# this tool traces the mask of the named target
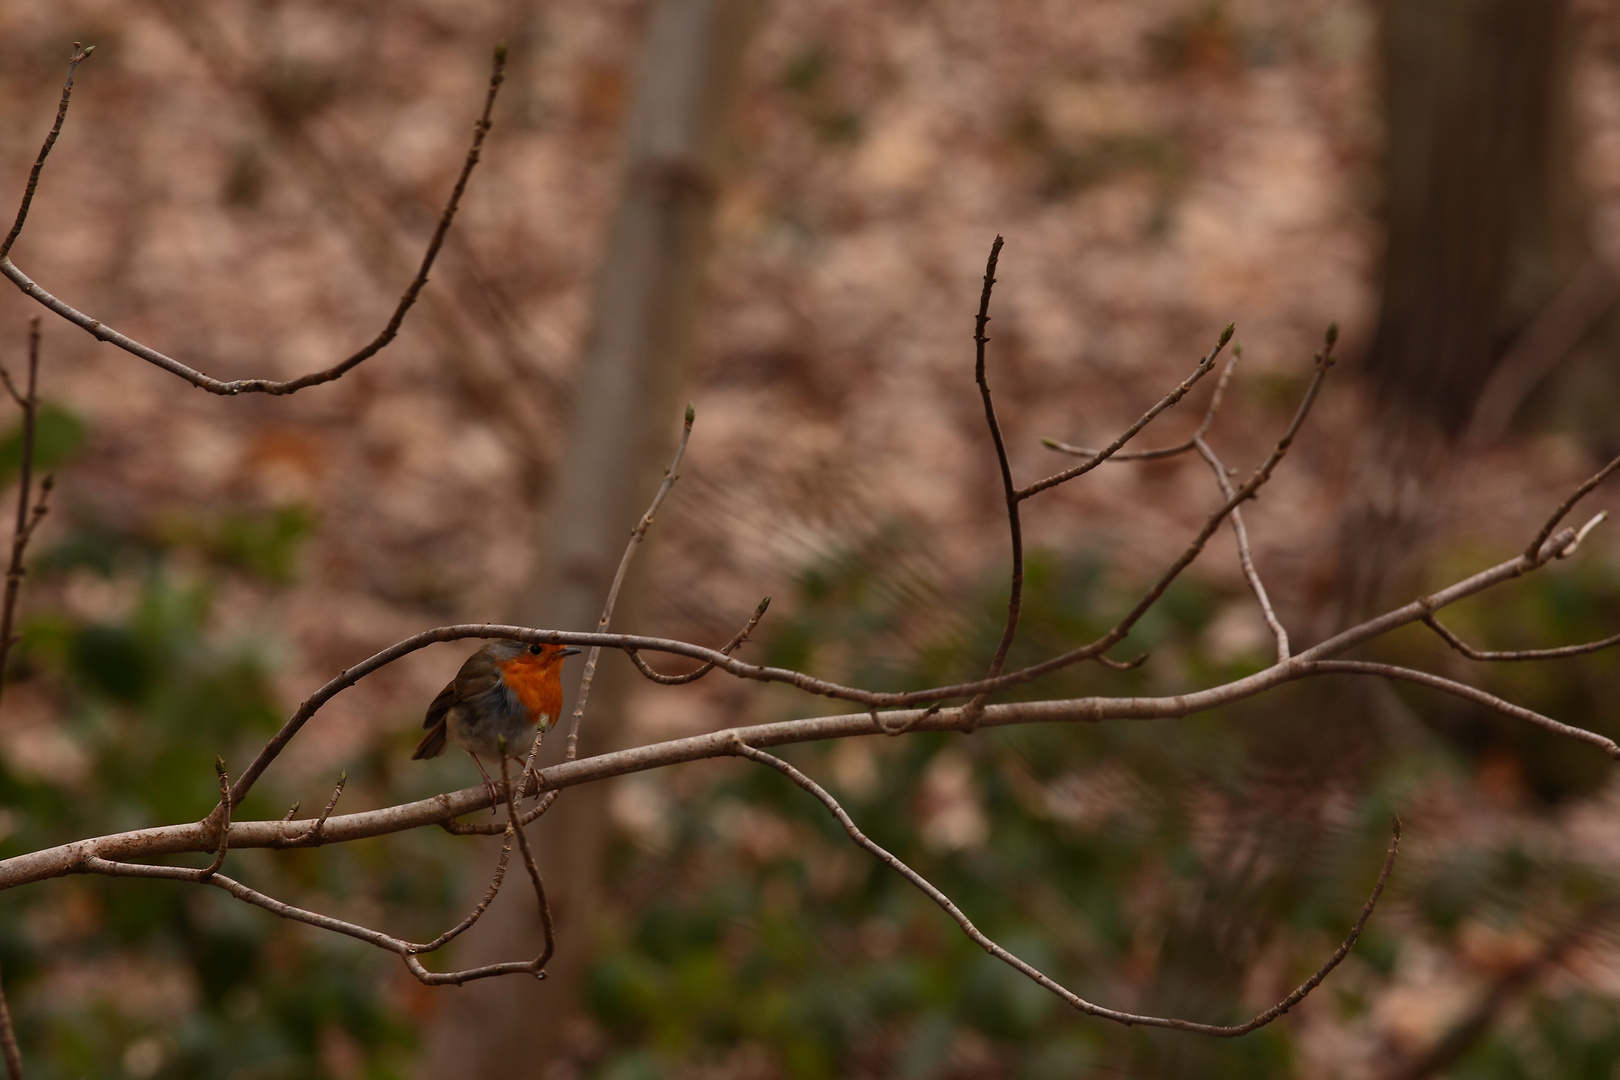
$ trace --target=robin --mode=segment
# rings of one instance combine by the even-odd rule
[[[499,793],[479,758],[480,753],[499,761],[502,751],[522,762],[533,740],[558,721],[562,706],[561,673],[564,659],[582,650],[553,644],[531,645],[506,639],[489,642],[466,660],[455,678],[437,695],[428,708],[423,726],[429,730],[412,753],[413,761],[437,757],[444,751],[447,738],[469,752],[494,799]]]

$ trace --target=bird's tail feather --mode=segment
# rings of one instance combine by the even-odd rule
[[[419,760],[437,757],[444,752],[447,741],[447,725],[442,721],[429,730],[416,747],[412,755],[412,760]]]

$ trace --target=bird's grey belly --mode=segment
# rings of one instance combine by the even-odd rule
[[[530,723],[526,712],[509,690],[499,687],[466,704],[453,706],[447,716],[448,735],[458,745],[476,755],[490,759],[493,766],[501,739],[504,737],[507,755],[521,759],[526,756],[538,729]]]

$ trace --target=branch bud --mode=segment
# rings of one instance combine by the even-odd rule
[[[1235,331],[1235,322],[1231,322],[1226,325],[1221,334],[1219,340],[1219,346],[1224,347],[1231,339]]]

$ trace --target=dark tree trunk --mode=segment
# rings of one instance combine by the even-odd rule
[[[1573,38],[1570,0],[1386,0],[1381,14],[1387,139],[1385,174],[1387,238],[1381,318],[1365,367],[1378,401],[1397,423],[1427,423],[1449,440],[1464,431],[1486,381],[1502,356],[1582,264],[1587,247],[1583,208],[1575,184],[1570,77]]]
[[[1585,215],[1575,176],[1571,74],[1575,35],[1570,0],[1385,0],[1380,13],[1387,141],[1384,170],[1387,235],[1380,320],[1363,368],[1374,406],[1341,527],[1336,591],[1338,624],[1366,613],[1418,565],[1418,540],[1444,492],[1444,475],[1452,450],[1474,420],[1483,396],[1497,434],[1533,384],[1575,343],[1565,324],[1591,327],[1592,280]]]

